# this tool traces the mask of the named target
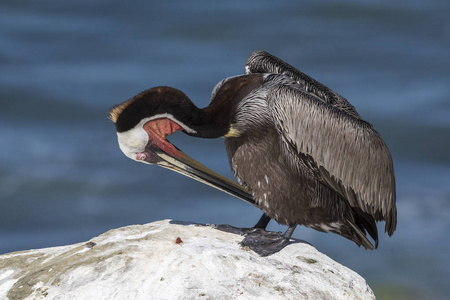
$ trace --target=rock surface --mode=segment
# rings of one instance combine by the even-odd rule
[[[144,225],[130,226],[109,231],[84,243],[59,247],[8,253],[0,256],[0,299],[186,299],[375,299],[373,292],[362,277],[331,259],[303,241],[295,240],[280,252],[268,257],[260,257],[252,251],[242,248],[237,244],[242,240],[241,236],[219,231],[210,226],[164,220]]]

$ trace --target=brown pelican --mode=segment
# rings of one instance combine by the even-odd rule
[[[288,242],[296,226],[302,225],[324,232],[334,232],[368,249],[375,249],[378,244],[376,221],[385,221],[385,231],[391,236],[396,229],[396,202],[393,164],[388,148],[372,125],[362,119],[351,104],[343,97],[281,60],[263,51],[255,51],[247,60],[244,75],[227,78],[218,83],[213,91],[210,105],[202,109],[197,108],[183,92],[170,87],[154,87],[110,109],[110,117],[116,127],[119,145],[124,154],[133,160],[162,166],[196,179],[240,198],[260,208],[264,213],[254,228],[240,229],[225,225],[220,229],[244,233],[245,237],[242,243],[261,255],[269,255],[282,249]],[[169,142],[165,137],[179,130],[192,137],[211,138],[225,137],[225,144],[231,167],[239,185],[212,171],[188,156]],[[264,231],[270,219],[290,227],[284,234]],[[375,246],[370,242],[366,233],[374,240]]]

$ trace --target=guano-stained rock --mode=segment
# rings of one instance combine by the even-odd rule
[[[375,299],[374,294],[363,278],[351,270],[337,263],[305,242],[295,240],[280,252],[268,257],[260,257],[250,250],[241,248],[238,243],[242,240],[241,236],[223,232],[209,226],[165,220],[143,225],[129,226],[109,231],[86,242],[66,246],[9,253],[0,256],[0,299],[166,299]]]

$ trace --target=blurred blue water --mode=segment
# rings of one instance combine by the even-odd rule
[[[382,237],[378,251],[364,251],[343,238],[302,228],[296,231],[295,237],[307,240],[323,252],[363,275],[381,298],[390,290],[413,299],[443,299],[449,292],[450,264],[448,230],[450,226],[450,72],[450,4],[447,0],[362,3],[355,1],[322,1],[314,2],[253,1],[242,3],[207,1],[136,2],[112,1],[81,1],[74,2],[48,1],[31,2],[2,1],[0,7],[0,253],[84,241],[109,229],[168,218],[207,223],[227,223],[239,226],[250,226],[258,219],[260,211],[238,200],[169,171],[135,163],[123,156],[117,146],[114,126],[105,118],[110,107],[152,86],[167,85],[181,89],[200,107],[207,105],[213,86],[224,78],[242,73],[246,57],[256,49],[265,50],[289,62],[349,99],[363,117],[374,125],[386,141],[394,158],[397,183],[399,220],[398,229],[392,238]],[[198,140],[177,134],[170,140],[187,153],[218,172],[231,177],[222,140]],[[285,229],[272,225],[271,230]]]

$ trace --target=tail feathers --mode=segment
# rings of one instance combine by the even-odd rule
[[[375,221],[373,217],[357,208],[353,208],[353,218],[347,219],[346,223],[342,226],[341,226],[339,234],[344,237],[354,242],[359,246],[362,246],[366,249],[373,250],[378,247],[378,233]],[[372,243],[367,237],[367,233],[375,242],[375,247]]]
[[[378,239],[378,232],[375,220],[372,216],[358,208],[352,208],[353,212],[354,220],[354,225],[359,228],[363,235],[366,236],[366,231],[375,242],[375,249],[376,247],[377,249],[379,240]]]
[[[352,223],[350,221],[348,224],[351,229],[351,235],[345,235],[343,234],[341,235],[355,242],[358,246],[362,245],[365,249],[372,250],[376,249],[378,244],[378,240],[375,241],[375,246],[371,243],[363,231],[362,231]]]
[[[366,249],[373,250],[378,247],[378,232],[374,217],[364,212],[358,208],[352,208],[352,210],[348,210],[346,216],[339,221],[332,222],[321,224],[308,225],[312,228],[324,232],[333,232],[354,242],[359,246],[362,246]],[[375,247],[368,237],[369,236],[374,240]]]

